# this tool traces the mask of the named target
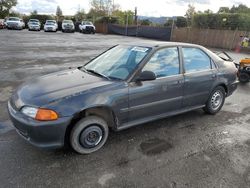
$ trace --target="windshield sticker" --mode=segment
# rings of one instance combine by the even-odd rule
[[[148,51],[148,48],[140,47],[134,47],[133,46],[132,51],[143,52],[144,53]]]

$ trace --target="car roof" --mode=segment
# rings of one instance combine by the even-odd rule
[[[156,50],[160,48],[169,47],[181,46],[184,47],[193,47],[198,48],[202,50],[208,54],[214,61],[221,61],[221,58],[220,58],[214,53],[208,49],[200,45],[196,44],[189,43],[177,42],[169,42],[157,41],[145,40],[145,41],[137,43],[130,43],[125,46],[139,46],[152,48]]]
[[[127,46],[141,46],[153,48],[169,47],[174,46],[179,46],[196,47],[200,47],[205,48],[201,46],[200,45],[188,43],[178,42],[169,42],[155,41],[151,41],[149,40],[147,41],[132,43],[127,44]]]

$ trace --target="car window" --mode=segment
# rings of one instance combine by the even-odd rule
[[[172,48],[167,48],[159,50],[153,55],[149,61],[145,66],[142,71],[150,71],[154,72],[157,78],[168,76],[176,75],[179,74],[179,56],[177,47],[170,47]]]
[[[207,70],[211,69],[211,60],[207,54],[201,50],[197,48],[184,48],[186,47],[182,48],[183,53],[184,65],[186,74],[187,73],[200,71]]]

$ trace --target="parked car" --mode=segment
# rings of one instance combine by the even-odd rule
[[[47,20],[44,26],[44,31],[46,32],[50,31],[57,32],[58,28],[58,25],[56,21],[54,20]]]
[[[22,19],[21,19],[17,17],[9,17],[6,22],[8,30],[9,29],[16,29],[21,30],[25,28],[25,24]]]
[[[5,20],[4,19],[0,19],[0,29],[4,29],[5,27]]]
[[[69,142],[73,149],[80,154],[87,154],[96,151],[102,147],[107,140],[110,129],[119,131],[136,125],[201,108],[209,114],[216,114],[222,107],[226,97],[230,96],[237,88],[237,70],[233,63],[225,62],[215,54],[202,46],[190,44],[168,42],[170,43],[156,43],[129,45],[118,45],[108,50],[85,65],[76,69],[70,69],[36,78],[26,82],[15,91],[8,102],[8,110],[12,121],[18,133],[25,139],[33,145],[44,148],[58,148]]]
[[[82,33],[90,33],[95,34],[96,30],[96,29],[92,22],[88,21],[82,21],[80,25],[79,26],[79,31]]]
[[[62,25],[62,32],[75,32],[75,26],[72,20],[63,20]]]
[[[41,24],[39,20],[37,19],[30,19],[28,22],[28,26],[29,30],[31,30],[40,31],[41,27]]]

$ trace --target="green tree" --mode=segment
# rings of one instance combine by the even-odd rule
[[[84,10],[85,9],[82,9],[78,11],[77,12],[74,16],[76,21],[81,21],[85,19],[86,19],[86,14]]]
[[[37,10],[35,10],[31,12],[31,15],[37,15],[38,14]]]
[[[188,26],[191,26],[192,24],[193,17],[195,14],[196,13],[195,8],[193,5],[189,4],[188,5],[188,10],[187,10],[185,15],[187,19]]]
[[[0,17],[4,18],[5,17],[9,15],[10,11],[10,10],[12,7],[17,5],[17,0],[0,0]]]
[[[62,16],[63,14],[61,9],[60,6],[57,6],[56,13],[56,15],[58,18]]]
[[[152,24],[152,22],[148,19],[144,19],[140,21],[141,25],[145,25],[148,26]]]
[[[213,14],[213,11],[209,9],[208,9],[203,12],[206,14]]]
[[[239,5],[238,6],[238,7],[234,5],[230,10],[231,13],[243,13],[250,14],[250,8],[249,8],[245,5],[241,4]]]
[[[228,7],[220,7],[218,13],[229,13],[230,12],[230,8]]]

